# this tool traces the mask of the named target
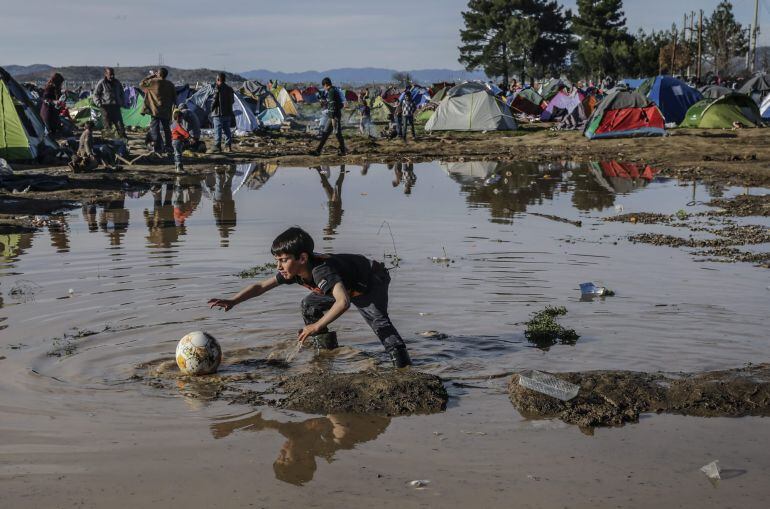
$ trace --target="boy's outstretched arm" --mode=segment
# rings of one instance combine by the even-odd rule
[[[220,307],[227,311],[242,302],[261,295],[266,292],[278,286],[277,278],[274,276],[246,287],[242,290],[231,299],[210,299],[208,302],[209,308]]]
[[[332,289],[332,295],[335,299],[335,303],[331,307],[323,316],[321,319],[314,323],[306,326],[301,330],[298,336],[298,341],[303,342],[310,336],[318,333],[342,315],[350,306],[350,298],[347,290],[341,282],[337,282]]]

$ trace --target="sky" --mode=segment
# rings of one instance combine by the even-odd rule
[[[0,32],[0,65],[43,63],[56,66],[81,65],[143,66],[157,64],[161,57],[165,65],[184,68],[202,67],[238,72],[256,69],[291,72],[349,67],[380,67],[404,70],[431,68],[461,69],[457,61],[462,12],[467,6],[467,0],[294,0],[283,2],[272,0],[221,0],[213,2],[138,0],[80,0],[71,3],[58,0],[9,2],[3,6],[3,28]],[[629,30],[669,29],[674,21],[681,25],[684,12],[701,9],[707,17],[720,0],[625,0],[624,5]],[[770,45],[770,0],[760,0],[760,45]],[[738,22],[747,25],[753,21],[754,0],[732,0]],[[560,0],[566,8],[575,8],[576,0]]]

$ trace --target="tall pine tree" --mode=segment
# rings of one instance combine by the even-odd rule
[[[465,28],[461,30],[460,62],[469,70],[482,68],[488,76],[502,77],[507,84],[513,74],[523,75],[527,73],[541,72],[562,66],[571,40],[567,25],[567,17],[556,1],[538,0],[469,0],[468,10],[463,12]]]
[[[733,5],[728,1],[722,1],[708,19],[704,23],[706,47],[705,55],[708,61],[712,64],[717,75],[722,75],[730,72],[730,61],[734,57],[745,53],[748,42],[741,25],[736,20],[732,11]]]
[[[577,0],[578,13],[572,20],[572,29],[579,38],[577,54],[577,63],[584,74],[594,78],[598,78],[623,72],[631,56],[633,39],[626,31],[626,21],[622,8],[623,4],[622,0]]]

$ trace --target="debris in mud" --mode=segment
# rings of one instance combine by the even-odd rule
[[[629,240],[635,243],[637,242],[674,247],[703,248],[720,248],[738,245],[760,244],[770,242],[770,229],[760,225],[731,225],[722,229],[714,230],[706,230],[718,236],[715,238],[707,239],[683,238],[665,234],[649,233],[643,233],[630,236]]]
[[[112,328],[108,325],[101,331],[96,331],[85,329],[74,328],[72,332],[67,332],[61,337],[52,338],[52,347],[47,353],[48,356],[57,357],[63,357],[72,355],[76,352],[78,347],[77,340],[104,332],[108,331]]]
[[[509,384],[509,396],[512,403],[525,417],[538,419],[547,418],[558,418],[567,423],[589,428],[599,426],[619,426],[629,422],[637,422],[641,413],[656,412],[665,412],[683,415],[710,417],[770,416],[770,363],[735,369],[692,374],[673,375],[660,373],[653,374],[625,371],[603,371],[563,373],[555,376],[580,386],[579,394],[572,400],[565,402],[525,388],[519,384],[519,374],[513,375]]]
[[[700,468],[700,471],[704,473],[710,480],[721,480],[720,474],[720,470],[718,460],[714,460]]]
[[[556,317],[565,315],[567,311],[565,307],[558,307],[546,306],[543,310],[536,312],[532,318],[526,323],[525,336],[530,342],[534,343],[541,348],[546,348],[555,345],[558,340],[562,344],[567,344],[574,345],[580,337],[574,329],[569,329],[565,328],[556,321]]]
[[[266,262],[266,263],[252,267],[248,269],[244,270],[237,274],[240,278],[255,278],[263,276],[267,276],[272,275],[276,272],[277,266],[274,262]]]
[[[548,219],[555,221],[560,222],[571,224],[577,227],[582,227],[582,221],[576,220],[572,220],[558,216],[554,215],[530,212],[530,216],[531,215]]]
[[[9,291],[9,296],[15,300],[24,303],[33,301],[36,294],[42,287],[38,284],[29,280],[17,280]]]
[[[758,216],[770,217],[770,193],[763,195],[740,195],[730,199],[718,198],[711,200],[707,205],[719,208],[723,210],[705,212],[707,215],[716,216],[735,216],[739,217]]]
[[[419,335],[426,338],[433,339],[442,340],[448,338],[448,335],[434,330],[429,330],[425,331],[419,332]]]
[[[605,221],[638,223],[645,224],[667,224],[672,222],[675,216],[657,213],[639,212],[641,213],[628,213],[604,218]]]
[[[372,370],[354,373],[335,373],[323,371],[316,371],[289,377],[279,382],[277,386],[283,394],[283,398],[276,404],[280,407],[303,412],[324,414],[335,413],[374,414],[394,416],[400,415],[433,413],[445,410],[448,399],[447,393],[440,378],[411,369],[381,371]]]
[[[692,254],[696,256],[701,256],[705,258],[696,261],[704,261],[724,263],[746,262],[755,264],[760,267],[765,268],[770,268],[770,252],[749,252],[740,250],[736,248],[723,247],[721,248],[711,249],[693,252]]]

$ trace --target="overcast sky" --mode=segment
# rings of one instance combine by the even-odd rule
[[[467,0],[289,0],[221,0],[210,2],[139,0],[80,0],[74,3],[55,0],[4,2],[0,35],[0,65],[43,63],[53,65],[148,65],[158,63],[160,53],[166,65],[185,68],[204,67],[237,72],[261,68],[279,71],[323,70],[341,67],[382,67],[406,70],[425,68],[461,68],[457,62],[461,13],[467,6]],[[625,0],[624,6],[630,29],[667,29],[675,21],[681,25],[683,12],[702,8],[707,16],[720,0]],[[760,44],[770,44],[770,0],[760,0]],[[738,21],[746,25],[753,20],[754,0],[733,0],[734,10]],[[574,8],[576,0],[562,0],[564,7]]]

